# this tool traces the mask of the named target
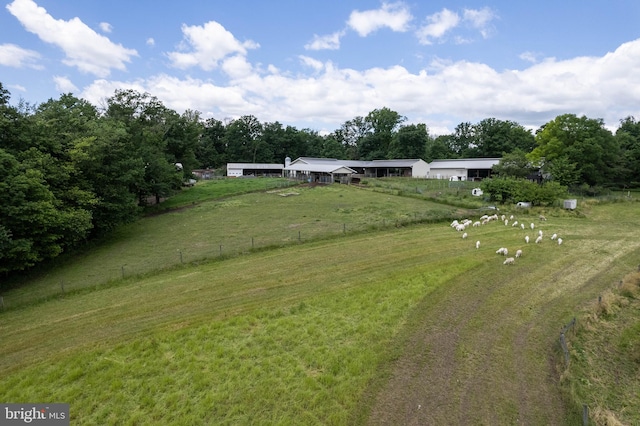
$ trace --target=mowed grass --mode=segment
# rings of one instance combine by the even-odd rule
[[[224,198],[201,202],[193,207],[151,216],[120,228],[109,238],[83,253],[55,260],[53,267],[24,278],[28,284],[3,291],[5,307],[12,308],[41,299],[103,284],[111,281],[173,267],[191,262],[236,255],[268,247],[302,243],[315,239],[348,234],[376,228],[392,227],[408,222],[450,217],[457,209],[421,200],[377,193],[343,185],[322,186],[314,187],[272,188],[275,179],[259,184],[273,189],[232,196],[228,195],[234,190],[245,190],[238,184],[260,182],[259,178],[205,182],[187,191],[199,191],[206,200],[216,194],[225,194]]]
[[[437,376],[427,377],[432,390],[453,398],[438,420],[459,422],[460,411],[473,412],[479,424],[513,424],[522,412],[530,424],[549,424],[547,398],[561,397],[549,376],[549,356],[555,354],[559,327],[574,315],[578,307],[637,264],[640,242],[635,203],[585,206],[585,218],[560,215],[535,224],[546,234],[544,244],[525,246],[523,235],[531,232],[497,223],[468,230],[469,239],[444,224],[415,225],[287,246],[208,263],[186,265],[148,276],[132,277],[114,285],[2,313],[0,317],[0,367],[4,373],[0,381],[0,401],[55,401],[71,403],[72,424],[347,424],[376,423],[376,395],[383,393],[396,362],[406,356],[407,342],[413,332],[423,329],[434,336],[454,323],[457,336],[452,342],[457,369],[448,386],[465,383],[457,389],[435,387]],[[496,248],[523,248],[525,255],[512,267],[504,266]],[[426,341],[416,348],[428,348],[423,364],[432,368],[439,348]],[[560,247],[547,238],[556,231],[566,240]],[[520,220],[536,221],[537,214],[525,212]],[[632,228],[618,226],[618,221],[636,225]],[[530,395],[528,402],[517,399],[522,394]],[[284,202],[297,197],[277,197]]]

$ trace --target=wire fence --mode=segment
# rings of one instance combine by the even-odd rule
[[[188,247],[182,247],[168,250],[156,249],[121,257],[109,260],[107,254],[100,259],[100,264],[93,263],[91,267],[81,266],[71,263],[39,274],[36,285],[26,285],[4,292],[0,297],[0,310],[14,309],[42,301],[96,288],[115,285],[125,280],[156,273],[189,264],[194,265],[237,256],[267,249],[297,245],[320,240],[380,230],[399,228],[413,224],[449,222],[453,219],[451,212],[428,210],[408,212],[395,212],[396,218],[382,218],[361,223],[312,222],[303,224],[293,224],[264,235],[225,235],[212,242],[202,239]],[[115,255],[110,251],[109,256]]]

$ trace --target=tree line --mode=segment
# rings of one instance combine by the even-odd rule
[[[360,160],[403,158],[421,158],[427,161],[445,158],[503,158],[495,172],[504,176],[518,175],[534,166],[543,168],[546,178],[568,186],[580,184],[625,187],[640,186],[640,124],[632,116],[622,120],[615,134],[606,129],[602,120],[566,114],[560,116],[533,132],[514,122],[489,118],[474,124],[461,122],[452,134],[431,137],[426,124],[406,124],[406,117],[385,107],[347,121],[330,134],[321,135],[316,131],[285,126],[278,122],[261,122],[251,114],[233,120],[203,119],[198,111],[188,110],[181,114],[165,106],[154,96],[132,90],[118,90],[99,108],[69,93],[35,106],[21,100],[16,106],[10,105],[10,92],[0,84],[0,271],[5,274],[26,269],[105,234],[121,224],[138,219],[146,204],[179,190],[194,168],[224,169],[228,162],[283,163],[286,156],[293,158],[304,156]]]

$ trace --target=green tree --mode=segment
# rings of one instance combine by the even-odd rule
[[[534,168],[526,157],[526,153],[520,149],[516,149],[510,153],[504,153],[504,154],[498,164],[493,167],[493,172],[497,174],[500,177],[525,178],[533,172]]]
[[[430,162],[436,159],[450,159],[459,158],[457,153],[451,148],[453,140],[454,140],[453,135],[440,135],[433,139],[428,139],[427,142],[425,157],[425,161]]]
[[[428,129],[425,124],[413,124],[411,125],[403,126],[393,135],[389,150],[388,158],[394,158],[421,159],[425,157],[426,146],[429,139]]]
[[[230,162],[237,162],[254,163],[264,156],[263,152],[267,146],[261,139],[263,128],[262,124],[253,115],[247,115],[234,120],[226,126],[225,136],[228,156],[227,160]]]
[[[618,177],[619,185],[623,187],[640,187],[640,123],[634,117],[630,116],[620,121],[620,126],[616,131],[615,136],[621,149],[620,156],[620,167]]]
[[[578,117],[572,114],[566,114],[557,117],[550,122],[545,124],[536,134],[536,148],[528,155],[531,161],[543,165],[551,163],[563,157],[567,157],[567,164],[575,164],[579,177],[579,182],[591,185],[600,185],[609,183],[613,181],[616,162],[619,158],[619,148],[616,140],[610,131],[604,127],[604,122],[600,119],[590,119],[584,116]]]
[[[341,128],[335,131],[333,137],[343,145],[348,159],[351,160],[357,160],[364,159],[361,154],[360,151],[363,139],[371,132],[371,123],[367,121],[361,116],[358,116],[353,119],[349,120],[342,124]]]
[[[221,168],[228,162],[227,141],[225,137],[226,129],[222,121],[212,118],[206,120],[203,126],[202,133],[195,148],[196,158],[200,168]]]
[[[489,118],[481,121],[472,127],[473,141],[473,156],[483,158],[499,158],[505,153],[509,153],[517,149],[529,153],[535,146],[535,138],[531,132],[515,122],[499,120],[494,118]]]
[[[370,112],[364,120],[370,124],[371,132],[365,135],[359,142],[359,152],[360,158],[364,160],[383,159],[390,158],[390,145],[397,128],[407,119],[396,112],[385,107],[381,109],[376,109]]]

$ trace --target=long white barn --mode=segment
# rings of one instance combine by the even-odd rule
[[[300,157],[293,161],[287,156],[284,165],[278,164],[233,163],[227,164],[227,176],[234,177],[253,175],[278,175],[321,183],[348,182],[355,179],[377,177],[405,177],[456,180],[480,180],[491,175],[491,168],[499,163],[500,158],[454,159],[433,160],[430,164],[421,159],[401,159],[364,161],[354,160],[342,160],[331,158]]]

